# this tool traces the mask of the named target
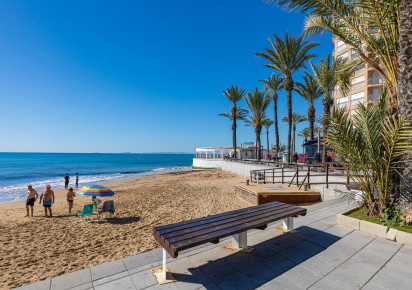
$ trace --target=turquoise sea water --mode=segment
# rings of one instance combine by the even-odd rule
[[[69,186],[74,186],[75,182],[75,174],[79,172],[79,186],[94,183],[100,184],[108,181],[131,177],[147,175],[162,172],[186,170],[191,168],[193,155],[191,154],[125,154],[95,153],[91,154],[87,153],[0,153],[0,203],[25,200],[27,185],[32,185],[39,193],[48,183],[54,188],[64,188],[64,176],[67,172],[71,178]]]

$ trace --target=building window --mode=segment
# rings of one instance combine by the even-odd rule
[[[351,49],[351,59],[355,59],[359,57],[360,53],[359,55],[359,52],[354,49]]]
[[[355,105],[359,103],[364,103],[364,97],[365,93],[364,92],[361,92],[353,94],[351,96],[351,105]]]
[[[342,108],[347,107],[348,103],[348,97],[346,97],[348,96],[336,99],[336,105],[338,108]]]
[[[373,73],[368,79],[368,85],[381,84],[385,83],[384,82],[383,78],[381,77],[379,73]]]
[[[374,101],[376,101],[379,97],[382,91],[382,89],[380,88],[375,88],[373,89],[371,94],[369,94],[369,100]]]
[[[362,66],[354,70],[354,72],[355,74],[363,70],[364,70],[365,66],[365,65]]]
[[[345,52],[337,56],[337,59],[340,59],[347,60],[348,56],[348,51]]]
[[[357,77],[352,79],[351,82],[352,88],[353,90],[358,89],[364,87],[365,76],[363,75]]]
[[[338,52],[346,48],[347,46],[347,44],[340,40],[337,42],[337,50]]]

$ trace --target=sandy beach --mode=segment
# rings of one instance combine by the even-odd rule
[[[56,202],[53,206],[54,217],[45,219],[43,207],[36,202],[33,218],[26,216],[25,201],[0,205],[0,289],[9,289],[114,260],[133,255],[159,247],[152,236],[152,229],[156,226],[196,218],[249,206],[250,204],[236,196],[232,187],[244,179],[236,175],[218,170],[169,173],[127,179],[105,183],[116,193],[114,197],[101,199],[113,199],[116,207],[115,218],[103,219],[99,222],[86,222],[74,215],[68,216],[68,208],[66,203],[65,190],[55,190]],[[81,210],[84,204],[89,202],[92,198],[76,195],[73,212]],[[41,189],[36,188],[40,194]]]

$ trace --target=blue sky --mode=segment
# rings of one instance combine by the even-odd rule
[[[216,114],[228,111],[230,106],[221,91],[234,84],[249,90],[261,85],[257,80],[269,77],[272,70],[261,66],[265,62],[253,55],[269,45],[268,38],[275,33],[283,35],[285,30],[296,35],[302,32],[303,16],[286,12],[258,0],[196,1],[191,0],[165,1],[0,1],[0,117],[0,151],[50,152],[193,152],[196,146],[230,146],[232,138],[230,121]],[[322,44],[314,50],[321,58],[333,48],[330,36],[323,36],[314,39]],[[238,132],[238,142],[254,141],[254,129],[240,124]],[[293,111],[307,114],[307,103],[294,92]],[[278,104],[280,118],[286,115],[286,93],[281,91]],[[281,143],[287,143],[287,124],[280,122]],[[318,100],[317,113],[321,113],[322,107]],[[274,142],[274,134],[272,129],[270,143]],[[274,116],[271,108],[267,115]],[[262,135],[262,142],[266,143],[266,138]],[[298,130],[308,125],[303,123]],[[295,79],[299,82],[300,72]]]

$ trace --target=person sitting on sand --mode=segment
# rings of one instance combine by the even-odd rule
[[[69,214],[70,216],[71,212],[73,206],[75,194],[73,190],[73,188],[69,188],[69,189],[66,196],[67,198],[67,202],[69,209]]]
[[[47,217],[47,209],[49,209],[49,214],[50,218],[52,215],[52,211],[51,207],[55,200],[55,198],[53,190],[51,190],[51,186],[49,185],[46,186],[46,190],[44,190],[40,196],[40,198],[39,205],[41,202],[43,198],[43,204],[45,212],[45,216]]]
[[[36,190],[33,189],[31,185],[28,186],[27,197],[26,205],[27,215],[25,216],[29,216],[29,206],[31,209],[31,217],[33,217],[34,205],[34,204],[38,197],[39,196]]]

